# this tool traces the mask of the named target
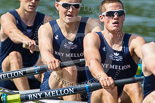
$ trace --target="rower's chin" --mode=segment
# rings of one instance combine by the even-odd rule
[[[115,31],[119,32],[122,30],[118,27],[112,27],[114,28],[110,31],[115,32],[117,32]]]
[[[77,21],[77,18],[72,16],[73,17],[66,17],[66,21],[67,23],[71,23]]]

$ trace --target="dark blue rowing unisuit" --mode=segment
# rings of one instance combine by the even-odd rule
[[[68,40],[66,37],[64,37],[63,33],[62,33],[60,28],[57,22],[56,21],[56,20],[50,22],[51,28],[52,26],[53,34],[53,53],[55,57],[56,58],[63,62],[64,61],[70,61],[72,60],[84,58],[83,51],[83,39],[85,35],[84,32],[85,34],[85,29],[86,23],[88,19],[88,17],[82,17],[81,20],[76,37],[75,38],[73,41]],[[85,65],[79,65],[77,66],[78,68],[78,83],[80,82],[84,82],[86,77],[85,75],[84,66]],[[48,80],[51,72],[46,72],[44,76],[44,79],[42,84],[40,88],[42,90],[48,90],[50,89],[48,84]]]
[[[144,81],[144,98],[153,91],[155,90],[155,76],[153,74],[149,76],[145,76]]]
[[[122,49],[123,50],[119,51],[113,49],[109,46],[102,33],[101,32],[97,32],[98,36],[99,34],[100,42],[101,42],[100,45],[100,49],[99,49],[101,57],[101,62],[105,72],[106,72],[107,75],[111,77],[115,80],[121,79],[125,78],[134,77],[134,76],[136,73],[138,65],[135,63],[129,51],[129,47],[128,46],[129,40],[131,35],[129,34],[125,34],[124,39],[123,37]],[[87,66],[86,68],[86,72],[87,78],[89,81],[90,82],[95,82],[98,81],[94,79],[89,70]],[[124,86],[119,86],[118,89],[118,95],[120,95],[122,91],[123,87]]]
[[[23,67],[29,67],[34,65],[37,61],[39,57],[39,52],[34,52],[32,55],[28,49],[24,49],[22,46],[22,44],[16,44],[12,42],[8,37],[5,41],[1,42],[0,55],[0,72],[2,72],[2,63],[5,58],[13,51],[17,51],[21,53],[23,61]],[[16,24],[18,28],[22,32],[27,36],[32,39],[36,41],[37,44],[38,40],[38,30],[39,28],[43,23],[45,15],[41,13],[37,12],[36,19],[35,17],[34,25],[29,27],[30,26],[25,25],[16,11],[17,10],[13,10],[9,12],[10,14],[14,16],[16,20]],[[10,89],[16,89],[16,87],[15,86],[11,86],[14,85],[14,83],[10,81],[0,82],[0,87],[2,87]],[[41,82],[36,81],[36,79],[34,79],[34,76],[29,76],[29,81],[32,89],[33,88],[38,88],[40,83]],[[11,84],[10,86],[10,82],[12,84],[12,85]],[[32,81],[32,85],[31,83]]]
[[[144,98],[153,91],[155,90],[155,76],[153,74],[149,76],[145,76],[144,81]],[[155,41],[154,40],[154,42],[155,42]]]

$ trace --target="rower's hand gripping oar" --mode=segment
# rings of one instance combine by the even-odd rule
[[[26,76],[38,74],[43,73],[49,71],[48,68],[48,66],[46,65],[40,65],[42,66],[37,66],[25,68],[13,71],[11,71],[0,73],[0,81],[3,81],[12,79]],[[70,66],[81,64],[84,64],[85,62],[85,60],[83,59],[78,59],[77,60],[67,61],[65,62],[61,62],[60,65],[61,68],[65,67]]]
[[[39,53],[40,49],[39,51],[39,46],[37,44],[34,50],[34,51],[38,51]],[[28,49],[28,45],[27,45],[23,43],[22,46],[23,48]]]
[[[91,83],[93,84],[88,84],[73,86],[71,87],[61,88],[50,90],[43,91],[39,92],[37,92],[26,94],[21,94],[9,95],[5,97],[2,98],[6,98],[2,100],[8,101],[6,102],[8,103],[20,103],[24,101],[29,101],[38,100],[46,98],[52,98],[62,96],[70,95],[74,94],[81,93],[91,92],[95,90],[101,89],[102,87],[100,83]],[[134,78],[129,78],[125,79],[117,80],[114,81],[115,86],[118,86],[126,84],[138,82],[143,81],[143,77],[132,77]]]

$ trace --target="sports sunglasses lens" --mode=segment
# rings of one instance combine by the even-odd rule
[[[62,6],[63,7],[67,9],[70,8],[71,5],[67,3],[63,3]]]
[[[119,17],[120,16],[121,16],[125,14],[124,11],[119,11],[117,12]]]
[[[73,4],[74,8],[78,9],[79,7],[80,9],[80,4],[74,4],[74,6]]]
[[[114,11],[110,11],[106,13],[106,16],[111,17],[113,17],[115,12]]]

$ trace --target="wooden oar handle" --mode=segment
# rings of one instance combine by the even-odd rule
[[[23,43],[22,47],[26,49],[28,49],[28,45],[27,45]],[[39,48],[38,44],[37,46],[36,44],[35,51],[40,51]]]

